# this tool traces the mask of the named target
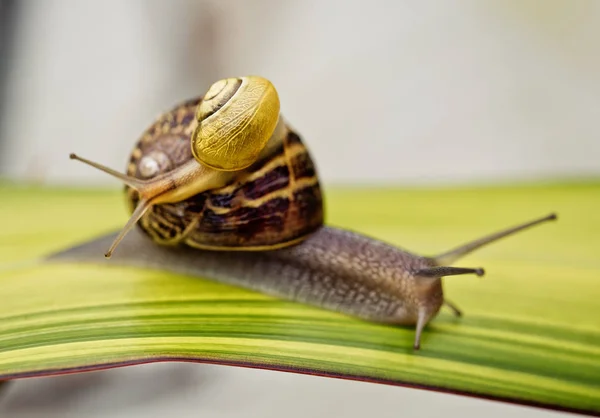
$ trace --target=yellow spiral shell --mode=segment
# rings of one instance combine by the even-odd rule
[[[272,135],[279,121],[280,103],[278,94],[271,82],[261,77],[250,76],[238,78],[229,78],[217,81],[210,87],[196,111],[197,127],[194,131],[191,139],[193,156],[200,162],[214,169],[225,171],[242,170],[254,163]]]

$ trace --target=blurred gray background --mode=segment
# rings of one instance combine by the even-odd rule
[[[22,0],[11,22],[13,29],[9,60],[2,60],[5,70],[2,106],[0,175],[45,182],[118,185],[105,175],[68,159],[70,151],[123,170],[135,140],[160,112],[189,97],[203,94],[212,82],[224,77],[259,74],[272,80],[280,94],[284,116],[304,136],[316,158],[323,181],[330,184],[404,184],[526,181],[530,180],[596,176],[600,174],[598,126],[600,118],[600,2],[592,0],[405,1],[391,0],[208,0],[188,1],[132,0]]]
[[[160,112],[187,98],[202,94],[212,82],[224,77],[258,74],[271,79],[280,93],[283,114],[304,137],[313,152],[325,184],[435,184],[508,182],[600,176],[598,125],[600,118],[600,1],[552,0],[445,1],[319,0],[206,0],[190,1],[128,0],[0,0],[0,176],[52,184],[104,185],[120,187],[112,178],[68,159],[71,151],[122,170],[136,139]],[[226,417],[331,416],[330,407],[338,414],[351,417],[499,416],[547,417],[560,414],[472,399],[385,386],[237,368],[195,365],[153,365],[79,376],[24,380],[8,387],[0,401],[0,417],[108,416],[128,417],[164,415]]]

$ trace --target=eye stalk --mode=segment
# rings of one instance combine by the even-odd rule
[[[211,86],[197,109],[196,116],[198,124],[192,135],[191,141],[192,153],[199,162],[211,168],[222,171],[235,171],[245,169],[255,162],[272,136],[279,121],[280,105],[278,93],[270,81],[258,76],[250,76],[239,78],[229,78],[218,81]]]

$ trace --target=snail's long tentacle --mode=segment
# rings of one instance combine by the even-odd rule
[[[449,265],[451,264],[460,258],[488,244],[515,233],[531,227],[548,221],[557,219],[557,215],[553,213],[544,217],[509,228],[489,235],[465,244],[443,253],[431,258],[437,266]]]
[[[79,156],[74,153],[70,153],[70,158],[84,163],[108,174],[122,181],[122,182],[136,190],[142,189],[146,186],[147,182],[133,177],[128,176],[119,172],[108,167],[87,159]]]

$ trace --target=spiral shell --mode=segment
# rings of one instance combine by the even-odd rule
[[[192,135],[192,155],[201,163],[216,170],[227,171],[235,171],[245,169],[255,162],[272,135],[279,121],[280,103],[278,94],[271,82],[261,77],[250,76],[238,78],[229,78],[217,81],[210,87],[196,111],[197,126]]]
[[[260,157],[247,168],[237,173],[234,179],[221,187],[197,194],[183,201],[154,205],[141,219],[138,225],[155,243],[166,245],[183,244],[199,249],[222,250],[261,251],[290,246],[305,239],[321,227],[324,221],[323,198],[315,165],[309,152],[299,135],[286,126],[272,151]],[[133,149],[128,166],[127,176],[148,181],[158,176],[173,172],[193,158],[189,142],[189,133],[195,129],[196,121],[193,117],[201,100],[190,100],[179,105],[167,112],[147,129]],[[126,187],[130,211],[133,212],[139,203],[139,194],[134,188]]]

